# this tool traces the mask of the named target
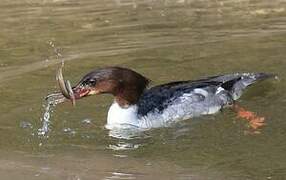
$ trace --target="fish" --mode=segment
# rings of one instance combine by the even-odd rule
[[[69,80],[65,80],[63,76],[63,70],[64,64],[62,61],[62,63],[58,70],[56,75],[56,79],[58,83],[60,90],[60,91],[63,95],[65,98],[70,99],[74,107],[75,105],[75,96]]]

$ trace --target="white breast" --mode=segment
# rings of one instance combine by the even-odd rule
[[[122,127],[127,126],[125,127],[135,126],[139,126],[138,120],[137,113],[138,108],[137,105],[133,105],[126,108],[123,108],[118,105],[118,103],[114,102],[109,109],[108,114],[106,127],[107,129],[111,129],[117,127]]]

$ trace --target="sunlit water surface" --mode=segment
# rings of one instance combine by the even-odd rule
[[[192,179],[196,180],[215,179],[286,179],[286,121],[285,117],[286,97],[285,69],[286,65],[286,2],[282,0],[262,0],[258,1],[238,0],[92,0],[79,1],[70,0],[1,0],[0,5],[0,93],[1,97],[0,112],[0,171],[1,179],[69,179],[73,180],[90,179]],[[279,79],[266,81],[249,88],[239,102],[240,105],[266,118],[267,125],[257,134],[250,133],[249,127],[232,110],[227,109],[215,115],[188,120],[174,124],[170,127],[151,130],[141,133],[126,132],[130,139],[121,139],[122,133],[110,132],[104,128],[108,108],[112,101],[112,97],[107,95],[87,98],[78,101],[76,107],[72,107],[71,103],[66,103],[55,106],[48,106],[44,99],[46,95],[57,90],[55,73],[60,64],[58,56],[59,52],[65,63],[65,75],[75,84],[86,72],[99,67],[117,65],[132,68],[153,80],[151,85],[177,80],[187,80],[212,75],[233,72],[269,72],[278,74]],[[43,124],[46,119],[45,133],[41,133]]]

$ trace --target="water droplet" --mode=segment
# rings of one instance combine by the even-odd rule
[[[20,123],[20,127],[25,129],[29,128],[30,129],[33,127],[31,123],[26,121],[21,121]]]
[[[91,120],[89,119],[85,119],[81,121],[83,122],[81,123],[86,124],[91,124]]]

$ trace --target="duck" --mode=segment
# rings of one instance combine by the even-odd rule
[[[246,88],[258,82],[274,76],[273,74],[267,73],[235,73],[219,75],[202,78],[196,80],[176,81],[150,87],[150,79],[131,69],[123,67],[105,67],[94,70],[88,73],[72,88],[69,82],[63,79],[61,68],[58,72],[57,78],[60,85],[61,92],[59,92],[50,96],[56,97],[57,102],[63,102],[69,99],[74,105],[75,100],[81,99],[89,96],[103,94],[110,94],[114,96],[114,100],[109,109],[107,115],[107,122],[105,126],[107,129],[133,127],[144,130],[152,128],[156,128],[168,126],[173,123],[179,121],[194,118],[205,115],[214,114],[227,107],[232,107],[244,118],[251,122],[254,128],[258,128],[264,124],[264,118],[259,117],[254,113],[236,105],[236,101],[241,97]]]

